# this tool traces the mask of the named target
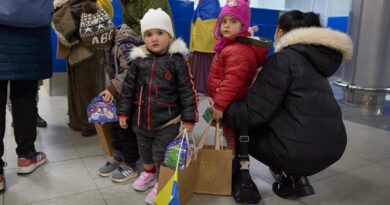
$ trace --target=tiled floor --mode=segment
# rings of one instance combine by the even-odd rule
[[[73,131],[67,127],[67,108],[66,97],[48,97],[45,93],[41,93],[41,99],[39,105],[39,112],[49,123],[48,128],[38,128],[37,150],[43,150],[48,156],[49,162],[31,174],[23,176],[16,175],[16,166],[15,143],[10,125],[11,120],[7,112],[7,126],[5,140],[5,151],[4,158],[8,165],[5,171],[6,184],[7,188],[6,192],[0,195],[0,205],[21,205],[25,204],[42,205],[121,205],[126,204],[133,205],[144,204],[143,200],[145,193],[135,192],[131,187],[131,183],[116,184],[105,178],[99,177],[96,173],[96,169],[105,162],[107,158],[101,151],[97,137],[84,138],[77,132]],[[390,132],[350,121],[345,121],[348,134],[348,143],[346,151],[342,159],[326,170],[309,178],[316,191],[315,195],[298,200],[284,200],[273,194],[271,187],[273,179],[269,172],[267,167],[258,162],[254,161],[251,167],[252,175],[263,197],[261,204],[333,204],[337,205],[346,204],[390,204]],[[225,197],[206,195],[195,195],[191,201],[190,205],[212,205],[216,204],[225,205],[235,204],[231,197]],[[201,105],[200,112],[204,111],[206,104],[206,99],[201,97]],[[196,127],[195,135],[199,135],[204,124],[203,122]]]

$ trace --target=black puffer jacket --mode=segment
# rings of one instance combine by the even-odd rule
[[[234,102],[224,114],[224,122],[234,127],[240,128],[243,117],[247,117],[251,137],[250,154],[272,168],[286,171],[293,174],[306,175],[311,175],[324,169],[338,160],[342,155],[346,146],[346,133],[342,118],[342,113],[330,87],[327,77],[331,76],[339,67],[342,62],[350,59],[352,55],[352,42],[348,36],[342,33],[323,28],[304,28],[291,31],[283,36],[275,47],[277,53],[271,57],[264,65],[257,79],[248,94],[246,101]]]
[[[161,56],[156,56],[147,51],[144,45],[133,49],[130,56],[131,64],[123,85],[123,90],[118,105],[118,115],[129,115],[132,107],[136,105],[136,114],[133,118],[133,123],[142,129],[152,130],[151,131],[160,129],[164,124],[180,115],[181,115],[181,121],[189,123],[194,123],[198,121],[198,113],[197,109],[198,99],[197,93],[195,89],[192,74],[187,62],[183,56],[188,50],[184,42],[180,39],[171,43],[168,53]]]

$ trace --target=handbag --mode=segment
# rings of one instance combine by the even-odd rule
[[[239,141],[239,150],[238,148],[239,155],[234,158],[233,163],[233,178],[232,195],[235,201],[239,203],[252,204],[257,204],[261,200],[261,196],[249,173],[249,142],[250,138],[248,134],[248,126],[246,117],[244,116],[241,121]]]

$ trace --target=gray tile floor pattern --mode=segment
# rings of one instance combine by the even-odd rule
[[[5,169],[6,185],[7,189],[5,193],[0,194],[0,205],[95,205],[144,205],[143,199],[147,193],[135,192],[131,187],[131,182],[119,184],[111,182],[109,178],[98,177],[95,170],[106,161],[107,157],[101,151],[97,137],[84,138],[77,132],[73,131],[67,127],[67,100],[65,96],[55,97],[48,97],[45,93],[41,92],[39,107],[40,114],[48,121],[48,128],[39,128],[36,144],[37,150],[43,150],[48,156],[48,163],[31,174],[20,176],[16,174],[16,163],[15,144],[11,127],[11,116],[7,113],[4,160],[9,164]],[[348,132],[348,144],[344,156],[336,163],[324,171],[309,178],[316,191],[315,195],[297,200],[288,200],[282,199],[273,194],[271,187],[273,180],[266,166],[252,159],[251,173],[263,198],[260,203],[265,205],[274,204],[288,205],[309,204],[334,205],[349,204],[370,204],[381,205],[390,204],[390,143],[390,132],[346,120],[345,124]],[[195,194],[189,205],[230,205],[237,204],[230,197]],[[207,98],[201,97],[200,113],[204,112],[207,102]],[[205,123],[201,122],[196,127],[195,136],[199,136]]]

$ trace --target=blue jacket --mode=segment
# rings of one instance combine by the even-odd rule
[[[19,27],[24,27],[29,28],[40,27],[50,25],[53,13],[53,0],[0,0],[0,24],[5,25]]]
[[[19,28],[1,25],[0,26],[0,80],[39,80],[51,77],[52,73],[52,56],[50,34],[50,25],[37,28]]]
[[[39,80],[51,77],[52,73],[52,57],[50,25],[53,7],[51,0],[0,0],[0,80]]]

